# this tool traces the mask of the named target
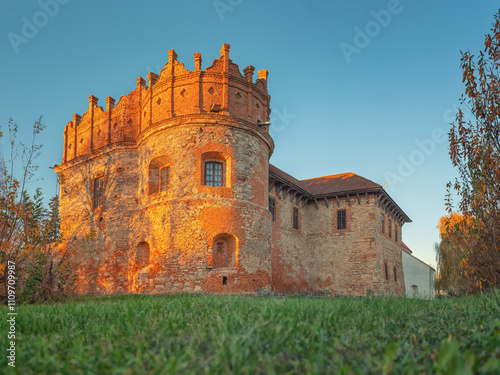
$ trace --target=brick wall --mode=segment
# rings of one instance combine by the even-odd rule
[[[223,45],[220,57],[202,71],[200,54],[194,54],[195,71],[187,71],[173,50],[168,51],[169,61],[159,74],[149,73],[146,81],[138,77],[136,87],[115,105],[113,98],[106,98],[106,110],[99,106],[97,97],[89,97],[89,109],[83,116],[75,115],[64,129],[64,155],[62,163],[54,168],[61,178],[60,214],[63,246],[73,257],[77,278],[73,292],[80,294],[213,292],[218,293],[255,292],[259,289],[284,293],[309,292],[362,295],[370,292],[388,294],[404,294],[404,278],[401,260],[401,232],[396,243],[393,231],[382,233],[380,219],[383,209],[376,204],[375,193],[359,200],[354,197],[314,201],[310,198],[274,188],[269,193],[276,201],[276,220],[272,221],[268,207],[269,159],[275,146],[266,126],[258,127],[257,122],[269,121],[270,99],[267,90],[267,70],[260,70],[254,81],[254,67],[248,66],[241,74],[237,65],[229,59],[229,45]],[[206,163],[216,163],[223,186],[208,186]],[[346,211],[346,229],[337,229],[337,210]],[[298,228],[294,228],[294,209],[298,210]],[[386,220],[396,221],[389,211]],[[387,262],[389,278],[384,277]],[[394,266],[397,272],[396,282],[393,273]]]
[[[81,294],[92,293],[101,294],[125,292],[169,293],[206,291],[218,293],[271,290],[270,236],[271,232],[270,217],[267,206],[268,161],[275,146],[266,128],[257,127],[257,121],[268,121],[270,112],[266,70],[259,71],[257,80],[253,79],[253,67],[246,68],[243,76],[229,58],[229,45],[223,45],[220,56],[206,70],[201,70],[201,55],[195,54],[195,71],[189,71],[178,61],[175,51],[169,50],[169,61],[159,74],[149,73],[147,82],[139,77],[135,89],[115,106],[113,99],[108,97],[106,110],[97,105],[98,98],[89,97],[89,110],[82,116],[76,115],[65,129],[64,156],[62,163],[54,169],[62,177],[60,210],[64,245],[73,256],[77,277],[75,292]],[[207,186],[205,182],[205,162],[223,163],[223,186]],[[95,208],[95,178],[103,177],[102,204]],[[160,177],[163,168],[168,168],[168,182],[162,192]]]

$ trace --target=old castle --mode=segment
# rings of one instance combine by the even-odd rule
[[[229,59],[229,44],[224,44],[219,58],[203,71],[201,53],[194,53],[195,69],[189,72],[178,60],[174,50],[168,51],[168,62],[159,74],[148,73],[148,82],[138,77],[136,88],[116,104],[114,98],[106,97],[106,110],[99,106],[97,97],[89,97],[89,109],[82,117],[75,114],[64,130],[64,153],[62,163],[54,168],[60,179],[60,209],[63,246],[73,256],[77,278],[74,291],[79,294],[215,292],[220,293],[255,292],[259,289],[281,293],[314,292],[337,294],[364,295],[369,292],[401,295],[405,294],[401,234],[403,223],[411,221],[380,185],[352,173],[339,174],[306,180],[298,180],[268,163],[275,145],[269,133],[270,98],[267,88],[268,70],[260,70],[254,81],[254,66],[247,66],[241,74],[238,66]]]

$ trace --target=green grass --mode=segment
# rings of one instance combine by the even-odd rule
[[[9,368],[5,354],[7,346],[7,308],[1,307],[0,338],[2,353],[0,360],[0,373],[35,374],[176,374],[180,373],[239,374],[296,374],[309,373],[314,374],[419,373],[500,373],[500,303],[493,295],[429,301],[393,298],[342,299],[295,297],[284,298],[228,296],[180,295],[176,296],[125,296],[76,299],[64,304],[18,307],[16,328],[17,346],[16,369]]]

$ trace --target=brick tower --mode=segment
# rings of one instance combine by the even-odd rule
[[[268,162],[275,146],[266,126],[258,123],[269,121],[270,99],[267,90],[267,70],[258,70],[258,79],[253,80],[254,67],[248,66],[241,75],[238,66],[229,59],[229,44],[223,44],[220,57],[203,71],[201,67],[201,54],[194,53],[195,71],[188,71],[178,60],[174,49],[168,52],[169,61],[159,74],[148,73],[148,82],[141,78],[137,78],[137,87],[128,95],[122,97],[115,107],[113,97],[106,98],[106,110],[97,105],[98,99],[93,96],[89,97],[89,110],[81,117],[75,114],[64,130],[64,159],[55,169],[61,180],[60,210],[63,245],[73,257],[77,276],[75,292],[81,294],[105,294],[125,292],[167,293],[190,292],[245,292],[271,288],[270,242],[272,226],[268,203]]]

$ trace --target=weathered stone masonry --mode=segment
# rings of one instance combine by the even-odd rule
[[[64,238],[62,249],[67,249],[73,257],[77,279],[74,292],[80,294],[213,292],[218,293],[255,292],[259,289],[283,293],[314,292],[362,295],[367,293],[404,294],[404,279],[401,257],[401,228],[409,219],[380,186],[353,173],[300,181],[268,164],[275,146],[268,130],[270,99],[267,89],[268,70],[260,70],[254,82],[254,67],[248,66],[241,74],[237,65],[229,59],[229,45],[224,44],[219,58],[203,71],[201,54],[194,53],[195,71],[187,71],[171,49],[168,62],[159,74],[148,73],[148,82],[138,77],[136,88],[117,103],[110,97],[106,98],[106,110],[99,106],[97,97],[89,97],[89,110],[81,117],[75,114],[64,130],[64,155],[61,164],[54,168],[61,181],[60,198],[61,230]],[[338,229],[339,210],[345,210],[345,228]]]

